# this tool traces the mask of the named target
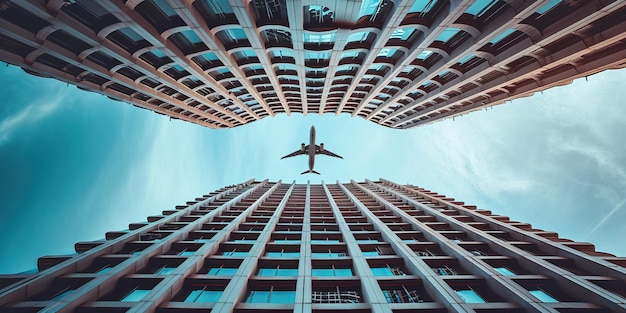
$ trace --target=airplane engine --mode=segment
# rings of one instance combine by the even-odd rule
[[[320,146],[320,151],[324,151],[324,143],[321,143]]]
[[[303,143],[301,143],[301,151],[304,151],[305,149],[305,144]]]

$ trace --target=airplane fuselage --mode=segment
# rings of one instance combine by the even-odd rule
[[[313,125],[310,130],[310,140],[308,152],[309,162],[308,161],[310,171],[313,171],[315,160],[315,151],[316,153],[315,144],[315,128]]]

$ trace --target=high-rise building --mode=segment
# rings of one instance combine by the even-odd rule
[[[400,185],[383,179],[373,181],[313,185],[252,180],[223,188],[158,215],[148,217],[147,222],[131,223],[128,230],[108,232],[104,240],[76,243],[76,255],[41,257],[38,262],[39,272],[0,276],[0,312],[196,312],[372,312],[626,312],[626,259],[596,251],[593,245],[560,238],[556,233],[542,230],[412,185]]]
[[[0,60],[19,66],[31,74],[55,78],[161,114],[213,128],[235,127],[280,113],[347,113],[391,128],[408,128],[463,114],[520,97],[605,70],[626,67],[626,0],[328,0],[322,1],[288,0],[140,0],[134,1],[110,0],[0,0]]]

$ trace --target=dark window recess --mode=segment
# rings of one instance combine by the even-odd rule
[[[193,38],[186,37],[185,32],[180,32],[170,36],[168,39],[170,41],[177,47],[185,54],[196,53],[202,51],[209,49],[193,32],[188,32]]]
[[[114,84],[109,85],[108,88],[119,92],[128,95],[130,95],[136,91],[132,89],[116,83],[112,83]]]
[[[283,46],[292,47],[292,37],[290,32],[282,30],[273,29],[263,30],[262,34],[266,45],[269,46]]]
[[[109,56],[99,51],[97,51],[87,56],[87,58],[86,59],[99,65],[104,67],[108,70],[115,66],[119,64],[121,64],[121,62],[116,59]]]
[[[70,64],[66,62],[46,53],[45,53],[36,58],[36,62],[40,63],[49,67],[59,70],[63,70],[65,66],[66,67]]]
[[[106,26],[119,22],[120,21],[104,8],[94,1],[77,1],[71,4],[62,6],[61,10],[77,21],[92,29],[96,33]]]
[[[154,80],[150,78],[146,78],[140,81],[143,84],[152,88],[155,88],[161,84],[155,80]]]
[[[262,20],[280,20],[284,21],[288,20],[287,12],[287,8],[285,0],[254,0],[253,3],[255,16],[257,21]]]
[[[11,53],[16,54],[21,56],[25,56],[36,49],[13,39],[0,34],[0,49],[7,51]]]
[[[115,31],[108,35],[107,38],[108,39],[123,49],[131,54],[140,49],[146,47],[150,45],[148,41],[142,38],[134,31],[127,27],[123,29]]]
[[[0,11],[0,18],[8,21],[14,24],[35,34],[41,29],[50,25],[49,23],[35,15],[20,7],[16,5],[10,5],[5,9]]]
[[[179,26],[185,25],[182,19],[181,19],[167,2],[166,0],[146,0],[137,5],[135,9],[141,16],[161,33],[168,29]]]
[[[147,52],[139,56],[141,59],[148,63],[156,69],[166,64],[173,62],[169,57],[159,57],[153,53],[151,52]]]
[[[63,71],[75,77],[79,76],[79,75],[85,71],[85,70],[79,67],[69,64],[63,68]]]
[[[134,81],[140,77],[144,76],[144,74],[132,68],[127,66],[127,67],[122,68],[116,72]]]
[[[212,28],[219,25],[232,24],[239,24],[237,19],[232,9],[228,3],[228,1],[210,0],[198,0],[193,2],[193,5],[203,17],[209,28]]]
[[[84,76],[84,80],[95,84],[99,86],[100,86],[109,81],[109,80],[106,79],[96,74],[90,73],[89,74]]]
[[[68,33],[62,30],[58,30],[53,33],[49,35],[46,39],[47,40],[55,44],[60,46],[65,49],[70,51],[77,55],[83,51],[92,47],[83,41],[74,37]]]

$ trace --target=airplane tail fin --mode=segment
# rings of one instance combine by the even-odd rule
[[[309,173],[313,173],[319,175],[320,175],[320,173],[316,171],[312,170],[308,170],[303,172],[299,175],[301,175]]]

